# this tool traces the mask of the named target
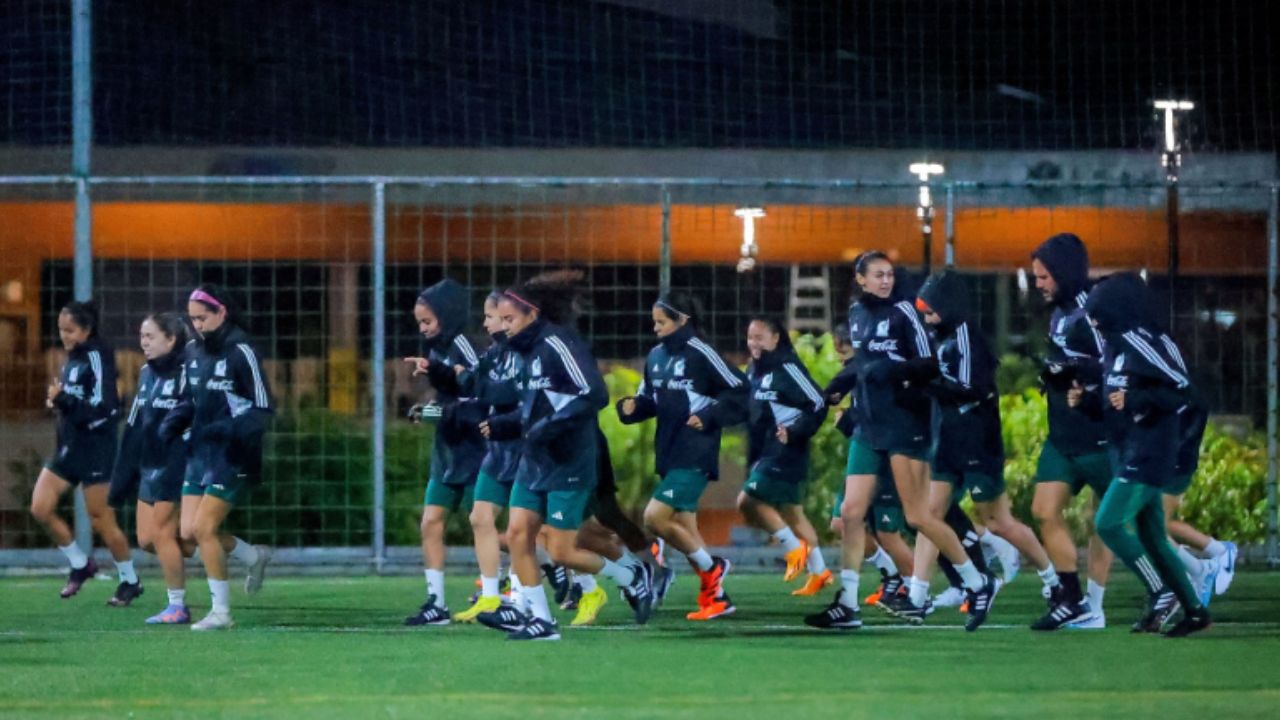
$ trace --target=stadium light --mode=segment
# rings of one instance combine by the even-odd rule
[[[1176,281],[1180,268],[1180,248],[1178,178],[1181,161],[1181,144],[1177,136],[1175,113],[1193,110],[1196,106],[1192,101],[1180,99],[1160,99],[1153,102],[1155,109],[1163,112],[1164,138],[1164,146],[1160,161],[1166,173],[1166,215],[1168,255],[1169,308],[1169,328],[1176,329],[1175,299],[1176,293]]]
[[[920,180],[918,199],[917,215],[923,223],[921,227],[923,242],[923,272],[927,276],[931,269],[933,204],[929,184],[930,176],[943,174],[945,170],[944,166],[938,163],[918,162],[909,164],[909,171]]]
[[[1194,109],[1195,105],[1192,101],[1184,100],[1166,99],[1153,101],[1155,108],[1164,112],[1164,141],[1166,153],[1175,153],[1178,149],[1175,126],[1175,113],[1179,111],[1188,111]]]
[[[734,215],[743,220],[743,238],[740,250],[740,259],[737,266],[738,272],[748,272],[755,268],[758,249],[755,239],[755,221],[766,216],[765,209],[758,207],[741,207],[734,210]]]

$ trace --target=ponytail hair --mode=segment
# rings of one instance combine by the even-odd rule
[[[774,315],[763,313],[754,313],[749,316],[748,323],[753,322],[759,322],[763,324],[773,332],[779,336],[777,349],[793,350],[794,348],[786,323],[782,318]]]
[[[213,283],[202,283],[195,288],[188,299],[192,302],[197,302],[204,306],[212,312],[225,311],[226,315],[226,321],[241,325],[240,308],[232,294],[220,285]]]
[[[578,317],[582,314],[581,294],[585,272],[575,269],[565,269],[542,273],[502,293],[502,298],[510,301],[519,307],[527,314],[536,309],[541,317],[554,324],[569,328],[575,328]]]
[[[99,333],[99,311],[97,305],[94,301],[71,301],[62,307],[60,312],[68,314],[74,323],[78,326],[89,331],[89,338],[97,337]]]
[[[162,312],[149,314],[145,319],[154,322],[164,335],[175,340],[174,351],[179,352],[187,344],[189,337],[186,320],[176,312]]]
[[[704,306],[698,297],[692,293],[684,290],[675,290],[659,297],[654,303],[654,308],[658,309],[666,317],[674,322],[678,322],[683,318],[696,336],[705,340],[701,327],[701,320],[704,314]]]

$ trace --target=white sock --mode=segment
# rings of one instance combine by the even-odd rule
[[[847,608],[852,609],[858,609],[859,573],[855,570],[846,569],[841,571],[841,579],[843,591],[839,596],[841,604]]]
[[[115,563],[120,581],[124,583],[135,584],[139,581],[132,560],[125,561],[116,561]]]
[[[546,549],[540,545],[535,545],[535,552],[539,566],[555,564],[552,561],[550,556]]]
[[[966,560],[965,563],[954,566],[956,571],[960,576],[965,589],[976,592],[984,586],[985,580],[971,560]]]
[[[801,542],[790,527],[785,527],[771,534],[787,552],[794,550],[801,547]]]
[[[550,610],[546,594],[544,585],[540,583],[532,587],[524,587],[522,593],[528,606],[530,613],[535,617],[549,622],[553,619]]]
[[[1037,571],[1037,573],[1045,586],[1052,588],[1060,585],[1060,580],[1054,567],[1051,562],[1046,569]]]
[[[691,564],[700,571],[705,572],[711,570],[714,564],[713,559],[704,547],[699,549],[688,555],[688,558]]]
[[[631,568],[602,557],[603,565],[602,574],[614,581],[620,587],[627,587],[634,581],[635,575],[635,570]]]
[[[1103,611],[1103,602],[1105,591],[1105,586],[1099,585],[1091,579],[1087,581],[1087,598],[1090,608],[1093,612],[1101,614]]]
[[[229,582],[226,580],[217,580],[210,577],[207,582],[210,590],[212,601],[212,611],[227,614],[230,612],[230,595]]]
[[[497,597],[499,594],[499,577],[489,577],[481,576],[481,593],[482,597]]]
[[[185,588],[167,588],[168,602],[170,605],[185,606]]]
[[[574,578],[575,583],[579,586],[584,594],[592,592],[597,589],[597,582],[595,576],[587,573],[575,573]]]
[[[237,561],[246,565],[254,565],[259,559],[258,549],[236,536],[234,546],[228,554]]]
[[[1223,543],[1216,539],[1211,539],[1204,549],[1206,555],[1211,558],[1216,558],[1226,553],[1227,548]]]
[[[510,572],[512,602],[517,610],[525,614],[529,613],[523,585],[515,572]]]
[[[427,585],[428,595],[434,595],[436,604],[441,608],[447,607],[444,594],[444,570],[425,569],[424,573]]]
[[[807,560],[807,568],[808,572],[815,575],[819,575],[825,572],[827,568],[825,560],[819,547],[815,546],[810,548]]]
[[[1179,545],[1175,545],[1175,552],[1189,575],[1193,578],[1197,578],[1203,574],[1203,568],[1202,561],[1191,554],[1185,546]]]
[[[65,546],[59,546],[59,549],[69,561],[71,568],[77,570],[82,569],[88,565],[88,557],[74,541]]]
[[[634,570],[644,562],[630,551],[624,550],[621,557],[617,562],[622,565],[630,568]]]
[[[881,548],[877,548],[876,553],[868,560],[878,569],[890,577],[899,574],[899,571],[891,556]]]
[[[912,604],[918,607],[923,607],[929,596],[930,582],[925,579],[917,578],[913,576],[908,580],[909,596]]]

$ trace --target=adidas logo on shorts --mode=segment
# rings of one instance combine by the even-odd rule
[[[564,520],[563,513],[558,511],[552,514],[552,519],[559,520]]]
[[[664,497],[673,498],[674,498],[674,491],[669,489],[662,493]]]

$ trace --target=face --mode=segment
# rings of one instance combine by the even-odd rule
[[[152,319],[143,320],[140,330],[140,346],[144,356],[148,360],[154,359],[165,356],[172,351],[176,343],[176,339],[166,335]]]
[[[931,325],[938,325],[941,321],[941,317],[931,309],[923,314],[925,322]]]
[[[203,303],[191,300],[188,304],[188,315],[193,328],[202,337],[220,328],[226,320],[226,308],[220,308],[216,311],[212,310]]]
[[[748,326],[747,335],[747,346],[753,359],[759,359],[763,353],[776,349],[780,339],[779,333],[773,331],[767,323],[754,319]]]
[[[484,306],[484,318],[483,325],[485,332],[491,335],[503,331],[503,326],[499,311],[499,307],[498,303],[491,299],[486,299]]]
[[[1032,259],[1032,270],[1035,281],[1035,287],[1042,295],[1046,302],[1053,302],[1057,293],[1058,289],[1056,282],[1046,268],[1039,259]]]
[[[59,336],[64,348],[69,351],[87,340],[90,334],[90,330],[77,324],[70,314],[66,312],[61,312],[58,317],[58,328]]]
[[[502,327],[509,337],[513,337],[531,325],[537,320],[538,314],[536,310],[526,312],[525,308],[508,299],[503,299],[498,305],[498,312]]]
[[[668,336],[683,326],[687,323],[687,317],[681,315],[678,320],[672,320],[667,313],[660,308],[656,306],[652,309],[652,316],[655,335],[659,338],[663,338]]]
[[[439,333],[441,329],[440,322],[433,310],[429,306],[419,303],[414,306],[413,313],[420,333],[425,337],[429,338],[433,337]]]
[[[865,274],[857,274],[856,278],[863,291],[870,293],[880,298],[888,298],[892,293],[894,285],[894,267],[887,259],[876,259],[867,264]]]
[[[851,357],[853,353],[853,349],[846,336],[834,339],[833,348],[837,355],[839,357],[843,360]]]

